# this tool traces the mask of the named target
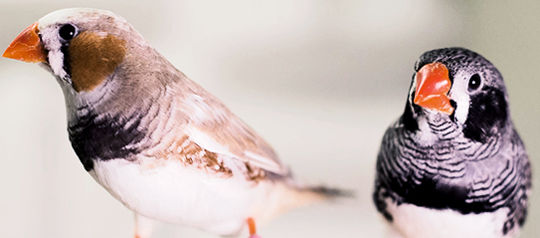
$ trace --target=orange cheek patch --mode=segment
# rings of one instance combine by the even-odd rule
[[[71,77],[74,89],[78,92],[83,91],[90,91],[99,85],[110,75],[115,71],[118,65],[122,63],[125,57],[126,53],[125,41],[122,40],[112,35],[102,36],[92,32],[83,32],[71,40],[68,50],[69,58],[69,63],[71,71]]]

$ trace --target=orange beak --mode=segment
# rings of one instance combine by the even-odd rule
[[[414,103],[424,108],[439,111],[449,115],[453,113],[454,109],[450,103],[450,99],[447,95],[451,87],[451,82],[449,78],[449,72],[445,65],[441,63],[435,62],[436,63],[431,63],[424,66],[417,72],[416,77],[417,82]]]
[[[16,37],[6,50],[2,56],[8,58],[33,63],[46,62],[46,57],[44,49],[38,34],[39,33],[38,26],[37,22],[27,28]]]

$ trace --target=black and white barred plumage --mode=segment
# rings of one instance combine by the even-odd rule
[[[507,96],[502,77],[495,67],[480,55],[462,48],[448,48],[430,51],[422,55],[415,68],[416,72],[424,65],[435,62],[443,63],[448,69],[452,87],[449,93],[451,103],[455,110],[451,115],[425,109],[413,103],[416,80],[414,76],[404,114],[386,132],[378,155],[374,199],[377,208],[403,237],[444,237],[444,232],[481,237],[514,237],[526,218],[528,194],[531,187],[531,169],[524,145],[514,127],[509,115]],[[466,86],[471,77],[481,77],[482,84],[478,90],[467,90]],[[430,229],[430,224],[443,227],[448,220],[448,230]],[[473,227],[483,225],[480,219],[486,220],[486,227]],[[477,220],[478,224],[465,224],[468,222]],[[402,220],[396,221],[396,215]],[[418,219],[420,225],[414,224]],[[466,219],[459,218],[471,215]]]

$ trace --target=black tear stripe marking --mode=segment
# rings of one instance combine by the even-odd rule
[[[409,103],[414,101],[414,93],[413,91],[413,95],[409,95],[406,103],[404,112],[401,118],[400,117],[400,121],[408,131],[413,132],[419,130],[419,127],[417,122],[415,118],[414,112],[415,111],[421,111],[421,110],[416,104],[412,103]],[[409,91],[411,90],[414,84],[414,79],[415,75],[413,74],[410,87],[409,86]],[[412,108],[416,106],[414,109]]]
[[[49,56],[49,50],[45,47],[41,47],[43,48],[44,56],[45,54],[45,59],[47,64],[50,65]],[[43,42],[42,35],[40,34],[38,34],[38,36],[40,40],[40,42]]]
[[[463,145],[463,141],[451,142],[454,147],[423,147],[419,145],[410,137],[411,133],[399,122],[386,131],[380,148],[376,168],[377,172],[373,200],[378,210],[390,223],[393,218],[391,213],[387,209],[387,198],[399,206],[404,203],[438,210],[449,209],[465,214],[477,214],[496,211],[502,208],[508,208],[507,218],[500,229],[503,234],[510,232],[514,227],[523,225],[527,212],[528,192],[531,186],[531,174],[530,165],[523,144],[514,130],[501,142],[502,149],[494,146],[471,146],[467,148],[477,151],[464,158],[459,158],[459,154],[465,156],[460,149]],[[472,157],[477,156],[481,157],[487,154],[498,157],[493,160],[507,160],[503,168],[497,168],[490,170],[480,170],[475,174],[467,174],[464,166],[481,167],[490,165],[489,163],[479,164],[486,160],[476,160]],[[497,150],[496,154],[490,153]]]
[[[63,55],[63,68],[68,78],[71,78],[71,68],[68,49],[69,45],[68,43],[63,43],[60,49]]]
[[[97,116],[94,112],[90,111],[87,115],[79,117],[74,124],[68,126],[69,138],[71,142],[72,146],[84,167],[86,171],[91,171],[94,167],[94,163],[93,159],[102,160],[108,160],[121,158],[125,158],[138,153],[143,149],[138,143],[142,141],[146,133],[138,128],[145,113],[139,113],[128,119],[103,115]]]
[[[418,123],[415,118],[413,110],[413,107],[419,107],[415,104],[410,105],[412,104],[407,103],[405,107],[405,111],[400,119],[400,121],[404,127],[406,129],[411,132],[415,132],[419,130],[419,126]],[[417,108],[419,112],[422,109],[418,108]]]
[[[463,132],[464,132],[465,137],[475,141],[485,143],[492,135],[499,133],[501,128],[505,125],[508,120],[508,105],[504,94],[501,90],[487,86],[482,88],[481,92],[477,94],[471,95],[471,99],[469,109],[467,120],[465,123]]]

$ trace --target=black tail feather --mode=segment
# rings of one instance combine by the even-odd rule
[[[345,198],[354,198],[355,196],[355,192],[351,190],[347,190],[343,189],[335,188],[324,186],[311,186],[313,187],[309,187],[306,189],[314,193],[319,194],[326,197],[330,199]]]

